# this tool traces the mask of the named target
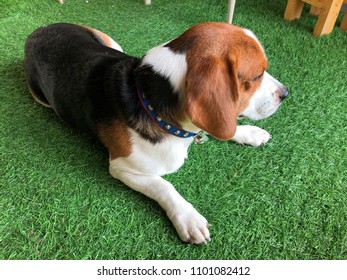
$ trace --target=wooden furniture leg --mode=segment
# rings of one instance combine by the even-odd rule
[[[300,18],[304,6],[304,2],[300,0],[288,0],[284,16],[284,19],[289,21],[294,20]]]
[[[321,11],[314,29],[313,34],[316,36],[320,36],[326,34],[328,34],[332,31],[336,21],[341,8],[343,0],[324,0],[323,3]]]
[[[314,6],[311,6],[310,10],[310,14],[317,16],[320,14],[321,10],[322,9]]]
[[[342,21],[340,27],[342,30],[347,31],[347,10],[345,13]]]

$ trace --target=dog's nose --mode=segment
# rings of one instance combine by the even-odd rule
[[[284,88],[281,94],[280,95],[280,100],[282,101],[287,97],[289,93],[288,88]]]

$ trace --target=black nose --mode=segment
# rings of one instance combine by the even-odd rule
[[[280,100],[282,101],[288,96],[289,92],[287,88],[284,88],[280,96]]]

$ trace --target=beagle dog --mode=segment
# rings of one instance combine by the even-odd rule
[[[203,142],[202,132],[221,140],[232,140],[238,143],[258,146],[267,142],[271,137],[269,133],[255,126],[243,125],[237,127],[237,119],[243,117],[258,120],[268,117],[274,113],[288,94],[288,89],[266,72],[268,64],[262,45],[251,31],[230,24],[209,22],[193,26],[177,38],[151,49],[141,59],[124,54],[120,46],[107,35],[97,30],[76,24],[58,23],[39,28],[28,37],[25,47],[25,74],[30,92],[39,103],[54,110],[59,117],[73,127],[97,137],[109,151],[109,171],[111,175],[133,189],[155,200],[166,212],[183,241],[196,244],[205,243],[210,240],[209,225],[206,219],[176,191],[173,185],[160,176],[177,171],[183,165],[190,144]]]

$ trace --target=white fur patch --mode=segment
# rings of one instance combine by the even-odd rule
[[[250,145],[256,147],[257,147],[264,144],[268,142],[271,137],[271,135],[266,131],[258,127],[249,125],[240,125],[242,126],[237,126],[236,132],[232,139],[234,141],[238,143],[244,145],[242,144]]]
[[[265,51],[262,45],[259,40],[252,31],[247,29],[243,29],[246,34],[247,35],[252,38],[257,42],[264,54],[265,56]]]
[[[110,37],[111,44],[111,48],[115,49],[121,52],[123,52],[123,50],[120,45],[111,38]]]
[[[154,71],[169,79],[170,82],[175,91],[179,91],[184,88],[184,84],[185,78],[187,71],[187,65],[186,58],[185,54],[178,54],[173,52],[168,48],[163,45],[160,45],[149,50],[143,59],[142,65],[148,65],[152,66]]]
[[[130,132],[132,144],[132,154],[126,158],[118,158],[110,162],[110,165],[119,170],[130,170],[139,174],[152,175],[157,175],[162,176],[177,171],[183,164],[188,155],[187,152],[189,146],[192,142],[194,138],[179,138],[175,136],[168,136],[165,140],[160,143],[153,144],[150,142],[144,139],[136,132],[130,129]]]

